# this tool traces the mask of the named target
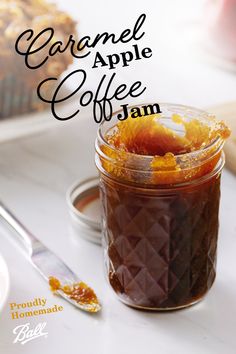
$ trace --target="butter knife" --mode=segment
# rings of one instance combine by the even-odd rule
[[[76,275],[62,260],[46,247],[16,218],[11,211],[9,211],[3,203],[0,203],[0,217],[9,225],[14,229],[15,233],[27,252],[30,262],[49,284],[51,279],[57,279],[63,286],[56,288],[55,292],[69,302],[80,309],[89,312],[97,312],[102,308],[93,290],[80,280]],[[73,296],[68,292],[68,288],[72,288],[76,285],[75,289],[79,290],[79,294]],[[84,293],[88,288],[93,295],[94,296],[86,297]],[[83,288],[79,289],[79,284],[83,284]],[[64,291],[64,286],[67,291]]]

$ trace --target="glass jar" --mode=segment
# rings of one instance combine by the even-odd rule
[[[106,134],[116,125],[112,119],[110,122],[103,122],[99,128],[96,143],[96,165],[100,172],[100,193],[102,205],[102,225],[106,270],[109,283],[120,299],[126,304],[136,308],[155,310],[169,310],[187,307],[201,300],[212,286],[216,273],[216,257],[218,230],[218,215],[220,196],[220,177],[224,162],[224,156],[222,150],[224,139],[219,136],[209,145],[197,151],[177,155],[176,160],[179,167],[176,171],[168,168],[160,170],[150,170],[150,166],[153,156],[141,155],[117,150],[106,140]],[[176,131],[181,135],[180,127],[171,123],[170,118],[174,114],[184,115],[190,121],[196,118],[201,121],[208,122],[209,115],[202,111],[189,107],[179,105],[161,104],[162,123]]]

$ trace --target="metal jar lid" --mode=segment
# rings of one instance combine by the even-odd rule
[[[72,223],[73,228],[77,236],[87,239],[89,241],[99,244],[101,244],[101,211],[99,195],[99,177],[93,177],[85,180],[78,181],[72,185],[69,189],[66,196]]]

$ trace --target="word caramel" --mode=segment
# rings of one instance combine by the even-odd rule
[[[37,69],[46,63],[49,58],[69,50],[72,56],[77,59],[84,58],[91,54],[91,50],[84,51],[84,49],[95,48],[98,43],[105,44],[109,41],[114,44],[120,43],[127,43],[133,40],[138,41],[144,36],[145,32],[139,33],[146,19],[146,15],[142,14],[137,20],[134,26],[133,30],[126,28],[128,29],[123,30],[119,36],[117,36],[113,33],[105,32],[101,34],[97,34],[94,39],[87,35],[83,37],[77,42],[72,34],[69,37],[66,43],[62,43],[60,40],[56,41],[51,41],[54,37],[55,32],[52,27],[46,28],[36,34],[33,29],[28,29],[21,33],[17,39],[15,45],[15,49],[17,53],[24,56],[26,66],[30,69]],[[133,59],[133,55],[129,52],[126,57],[125,53],[121,56],[125,67],[127,63]],[[116,54],[112,54],[109,59],[110,63],[110,69],[114,68],[113,65],[118,63],[118,59]],[[48,54],[42,59],[37,54],[45,48],[47,48]],[[151,51],[148,47],[142,54],[142,56],[151,55]],[[140,59],[140,55],[137,52],[137,47],[135,51],[136,60]],[[98,52],[97,51],[95,62],[99,59],[97,56]],[[41,59],[37,63],[37,58]],[[102,65],[102,60],[100,55],[101,63]],[[112,57],[114,57],[114,63]]]
[[[46,307],[47,299],[43,298],[35,298],[34,300],[22,303],[17,303],[13,302],[9,304],[11,313],[11,317],[13,320],[23,318],[36,316],[60,312],[63,310],[63,306],[59,306],[55,304],[54,306],[50,307]],[[27,311],[23,310],[27,309]]]

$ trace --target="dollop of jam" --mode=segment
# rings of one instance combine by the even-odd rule
[[[160,184],[164,184],[168,183],[172,184],[191,180],[202,176],[206,174],[215,167],[220,157],[217,151],[219,144],[213,144],[217,141],[224,141],[230,136],[230,130],[223,121],[218,121],[213,116],[203,120],[197,118],[190,120],[177,114],[173,114],[167,125],[161,114],[156,114],[147,117],[143,116],[136,119],[129,117],[124,121],[118,123],[106,133],[105,139],[109,145],[101,146],[101,150],[110,158],[119,164],[103,160],[103,166],[106,171],[119,178],[135,182],[137,178],[137,174],[131,171],[125,170],[137,155],[151,158],[148,166],[145,166],[146,171],[150,171],[143,180],[143,183]],[[194,168],[193,159],[189,159],[189,166],[181,165],[179,160],[181,156],[194,152],[199,152],[208,162]],[[139,168],[137,160],[134,168]]]
[[[74,283],[71,285],[66,285],[62,286],[60,282],[57,278],[53,277],[49,277],[49,282],[50,288],[52,292],[56,292],[60,290],[70,297],[71,299],[76,301],[77,303],[86,305],[99,304],[98,298],[92,288],[89,287],[86,283],[82,282]]]
[[[208,118],[207,123],[196,118],[189,121],[177,114],[172,114],[172,122],[179,126],[183,129],[183,134],[179,134],[171,128],[162,123],[160,114],[156,114],[147,117],[143,116],[135,119],[130,117],[126,120],[118,123],[113,130],[107,133],[107,140],[109,144],[113,145],[116,149],[140,155],[163,156],[167,154],[179,155],[195,151],[203,148],[210,144],[219,136],[225,139],[230,135],[230,131],[223,121],[217,121],[214,117]]]

